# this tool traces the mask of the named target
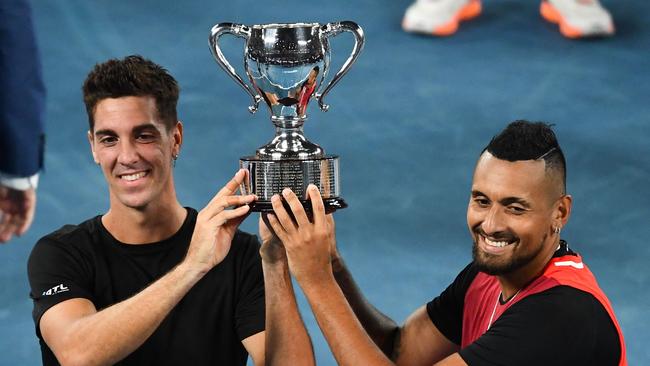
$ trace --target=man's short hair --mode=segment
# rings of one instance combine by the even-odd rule
[[[150,96],[154,98],[158,116],[169,131],[177,123],[177,114],[176,109],[179,93],[179,88],[176,81],[165,68],[139,55],[132,55],[121,59],[111,59],[103,63],[96,64],[85,80],[82,88],[84,101],[88,115],[90,131],[94,131],[94,112],[97,105],[101,100],[108,98],[117,98],[129,96]]]
[[[566,161],[551,125],[543,122],[531,122],[524,120],[518,120],[511,123],[501,132],[492,138],[491,142],[482,150],[488,152],[496,158],[512,162],[526,160],[545,160],[545,165],[547,170],[554,170],[558,172],[562,180],[562,184],[563,194],[566,190]]]

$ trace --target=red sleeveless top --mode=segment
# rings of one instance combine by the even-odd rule
[[[606,296],[599,287],[593,274],[583,262],[581,256],[570,255],[552,258],[540,276],[514,296],[510,301],[502,305],[499,301],[501,290],[497,277],[479,272],[466,292],[463,313],[461,348],[465,347],[477,340],[502,314],[514,304],[531,295],[542,292],[556,286],[564,285],[569,286],[593,295],[603,306],[609,315],[619,335],[621,354],[619,366],[626,366],[627,362],[623,335],[610,303]]]

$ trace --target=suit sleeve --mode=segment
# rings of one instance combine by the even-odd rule
[[[45,105],[45,88],[42,78],[41,65],[35,37],[31,9],[26,0],[1,0],[0,5],[0,132],[0,172],[17,177],[31,177],[40,170],[43,164],[44,142],[43,124]]]

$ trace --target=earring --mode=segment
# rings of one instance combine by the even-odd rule
[[[555,227],[553,230],[555,234],[560,234],[561,230],[561,227],[557,226],[559,227]]]
[[[176,165],[176,161],[178,158],[178,154],[173,154],[172,157],[173,161],[172,162],[173,167],[177,166]]]

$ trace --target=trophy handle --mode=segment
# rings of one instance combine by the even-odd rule
[[[225,34],[230,34],[249,40],[251,32],[249,27],[245,25],[232,23],[220,23],[212,27],[209,42],[211,51],[214,57],[217,62],[235,82],[244,88],[247,93],[253,98],[253,104],[248,107],[249,111],[254,114],[257,111],[261,97],[247,84],[243,80],[227,60],[220,49],[218,42],[220,37]]]
[[[341,21],[343,22],[327,23],[321,27],[321,31],[324,36],[328,38],[335,36],[345,31],[350,32],[355,36],[355,43],[350,55],[341,68],[323,90],[322,92],[316,92],[315,97],[318,101],[320,109],[325,112],[329,109],[329,105],[323,103],[323,99],[327,94],[348,71],[349,69],[356,60],[364,46],[365,40],[364,34],[362,28],[352,21]]]

